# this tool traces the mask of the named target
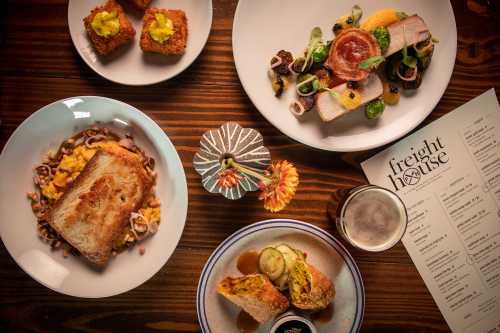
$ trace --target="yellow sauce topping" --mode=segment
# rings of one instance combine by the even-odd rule
[[[359,92],[355,90],[351,89],[345,89],[340,95],[339,101],[347,110],[351,110],[355,109],[361,105],[361,96]]]
[[[163,43],[169,39],[173,35],[175,31],[174,29],[172,20],[171,20],[164,15],[160,13],[155,13],[155,20],[150,24],[149,29],[149,33],[152,39],[159,43]]]
[[[91,23],[91,28],[95,31],[97,35],[108,38],[113,36],[119,33],[120,29],[120,24],[117,12],[113,11],[110,13],[106,11],[102,11],[95,15]]]
[[[101,141],[92,144],[92,148],[87,148],[84,144],[75,147],[72,153],[68,155],[64,155],[57,168],[56,172],[52,181],[42,188],[42,194],[46,196],[47,198],[56,200],[60,198],[64,191],[68,183],[76,179],[76,178],[84,168],[87,163],[93,156],[99,148],[106,148],[111,149],[120,145],[115,141]]]
[[[149,223],[153,223],[152,222],[159,224],[160,222],[160,207],[154,207],[156,208],[150,207],[145,207],[147,208],[142,208],[139,210],[139,214],[143,215],[147,221],[148,219]]]

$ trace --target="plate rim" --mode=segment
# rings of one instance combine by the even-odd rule
[[[9,137],[0,153],[0,165],[3,163],[4,153],[8,147],[12,145],[12,141],[18,132],[20,132],[22,127],[29,123],[36,115],[51,109],[54,105],[63,103],[68,100],[76,99],[78,98],[84,100],[94,99],[104,101],[107,103],[115,103],[135,112],[152,126],[161,132],[162,140],[175,151],[175,158],[180,167],[180,171],[183,176],[181,179],[184,194],[182,201],[184,204],[183,214],[181,214],[182,222],[176,241],[176,245],[168,256],[164,256],[163,262],[156,271],[151,274],[145,275],[143,281],[122,290],[115,291],[111,293],[104,293],[101,295],[86,295],[79,293],[69,293],[51,286],[40,280],[24,267],[11,252],[4,240],[4,236],[0,231],[0,238],[5,248],[10,256],[19,267],[31,278],[43,286],[60,294],[83,299],[96,299],[107,298],[125,293],[137,288],[147,282],[163,268],[171,258],[178,246],[185,229],[187,219],[188,199],[188,193],[187,182],[183,165],[179,155],[175,146],[162,128],[151,118],[147,114],[127,103],[108,97],[92,95],[82,95],[80,96],[74,96],[60,99],[39,108],[19,124]]]
[[[121,81],[114,79],[109,78],[99,71],[97,69],[94,65],[87,60],[82,53],[82,51],[75,41],[77,32],[72,30],[70,23],[70,9],[71,3],[80,0],[68,0],[67,17],[67,25],[73,45],[80,57],[86,64],[90,68],[101,77],[111,82],[127,86],[136,87],[149,86],[170,80],[179,75],[186,70],[197,60],[201,53],[205,48],[212,30],[213,20],[213,4],[212,0],[204,0],[209,2],[210,10],[210,15],[208,28],[203,37],[204,41],[198,51],[195,52],[195,55],[192,60],[186,63],[185,67],[178,71],[172,75],[167,77],[146,83],[137,83]]]
[[[327,231],[312,224],[300,220],[281,218],[259,221],[238,229],[220,243],[213,251],[207,260],[201,272],[197,288],[196,301],[197,316],[201,331],[204,333],[212,333],[206,319],[206,314],[201,315],[202,309],[205,309],[201,298],[205,299],[205,295],[206,287],[203,291],[202,287],[207,284],[212,269],[217,263],[220,258],[234,243],[229,244],[228,248],[224,248],[229,242],[241,235],[237,240],[238,241],[249,235],[251,231],[259,231],[261,226],[276,225],[275,228],[284,227],[291,227],[295,229],[307,232],[314,237],[319,238],[337,251],[344,259],[352,274],[355,285],[357,281],[359,285],[359,291],[356,287],[356,295],[360,292],[359,302],[356,306],[356,313],[360,309],[359,315],[355,315],[354,321],[349,333],[359,332],[363,322],[365,307],[365,292],[363,279],[360,271],[354,259],[343,244]],[[343,255],[337,250],[344,251]],[[318,235],[323,235],[325,238]]]
[[[363,145],[359,145],[355,148],[330,147],[330,145],[318,143],[316,139],[306,139],[302,138],[298,135],[293,134],[292,131],[285,132],[279,125],[278,127],[279,122],[275,122],[271,121],[269,116],[260,110],[260,109],[254,101],[252,96],[248,93],[247,84],[242,79],[242,64],[238,65],[237,56],[235,50],[236,41],[237,23],[241,15],[243,4],[248,2],[248,0],[239,0],[235,12],[232,29],[232,48],[233,58],[238,77],[241,84],[244,89],[246,94],[254,106],[265,119],[275,128],[294,141],[312,148],[326,151],[337,152],[356,152],[374,149],[396,141],[402,138],[419,126],[432,112],[445,94],[452,77],[456,62],[458,37],[457,32],[456,20],[452,5],[450,0],[446,0],[451,12],[450,18],[453,28],[453,64],[446,74],[447,81],[437,96],[439,96],[426,111],[421,114],[417,121],[402,132],[375,143],[368,143]]]

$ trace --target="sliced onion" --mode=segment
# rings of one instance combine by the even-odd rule
[[[420,48],[417,47],[417,44],[414,44],[413,47],[417,54],[417,55],[422,56],[427,56],[430,52],[427,53],[428,50],[432,48],[434,44],[432,41],[432,39],[430,39],[428,43],[424,47]]]
[[[311,77],[303,81],[296,86],[296,91],[298,95],[306,97],[309,96],[313,95],[317,92],[314,90],[310,91],[312,92],[306,93],[302,93],[299,88],[306,84],[311,82],[317,79],[318,78],[314,75],[311,76]]]
[[[400,72],[399,70],[400,66],[398,66],[396,70],[396,73],[399,78],[404,81],[410,82],[415,80],[417,76],[418,69],[416,68],[415,67],[412,76],[409,78],[404,77]]]
[[[275,54],[271,60],[271,69],[273,69],[281,65],[283,62],[282,58],[276,55]],[[276,59],[277,61],[273,63],[273,60]]]
[[[40,172],[38,172],[38,169],[41,168],[47,170],[47,176],[50,177],[52,176],[52,171],[50,166],[46,164],[41,164],[35,168],[35,170],[38,176],[39,174],[40,176]]]
[[[85,142],[85,146],[88,148],[92,148],[91,145],[93,141],[100,141],[107,138],[105,135],[100,134],[96,134],[96,135],[91,136],[86,139]]]
[[[130,228],[132,232],[137,240],[141,240],[145,238],[148,234],[149,232],[149,221],[141,214],[140,213],[132,212],[129,218]],[[135,229],[135,226],[136,222],[135,222],[138,218],[143,219],[146,223],[145,222],[146,229],[144,232],[140,232],[140,236]]]
[[[305,108],[300,102],[296,101],[294,101],[290,106],[289,108],[291,113],[295,115],[296,116],[302,116],[305,112]]]

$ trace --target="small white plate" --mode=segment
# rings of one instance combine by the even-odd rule
[[[364,287],[360,273],[353,259],[343,245],[327,232],[310,224],[300,221],[284,219],[278,219],[259,222],[243,228],[231,235],[219,245],[209,258],[201,274],[197,292],[197,313],[202,332],[207,333],[238,333],[236,322],[240,309],[216,293],[217,283],[227,276],[241,276],[236,266],[239,255],[248,250],[260,250],[271,244],[287,243],[307,253],[307,260],[325,274],[335,283],[336,293],[333,305],[333,315],[330,321],[315,324],[319,333],[357,333],[361,325],[364,311]],[[256,333],[268,333],[272,322],[260,326]]]
[[[153,0],[150,6],[155,8],[178,9],[185,11],[188,22],[188,35],[186,51],[184,55],[180,56],[167,57],[159,54],[144,53],[141,49],[139,43],[142,26],[142,13],[133,9],[124,8],[128,17],[136,31],[135,39],[131,43],[124,46],[112,53],[103,57],[96,53],[84,28],[83,19],[90,14],[92,9],[106,2],[106,0],[70,0],[68,8],[68,22],[71,38],[78,52],[85,62],[98,74],[111,81],[122,84],[137,86],[153,84],[170,79],[183,71],[198,57],[207,41],[210,32],[212,21],[212,0]]]
[[[333,151],[354,151],[370,149],[386,144],[403,136],[417,126],[434,108],[444,93],[451,76],[456,56],[457,36],[454,14],[449,1],[423,0],[371,0],[347,1],[317,0],[313,1],[295,0],[269,0],[265,1],[239,0],[233,27],[233,52],[238,75],[247,94],[264,117],[285,134],[297,141],[316,148]],[[282,49],[290,51],[295,55],[299,54],[307,45],[310,33],[313,27],[318,26],[322,29],[325,41],[333,38],[332,26],[337,18],[349,12],[354,4],[360,4],[364,19],[377,10],[387,8],[395,8],[410,14],[416,13],[424,19],[432,34],[440,40],[436,47],[431,64],[425,73],[421,87],[413,95],[403,96],[397,106],[387,106],[383,116],[377,121],[366,120],[363,110],[357,110],[331,123],[323,123],[314,109],[299,120],[289,112],[289,105],[296,98],[293,84],[281,98],[275,98],[267,73],[271,57]]]
[[[0,201],[0,235],[8,251],[21,268],[36,280],[49,288],[61,293],[74,296],[94,298],[111,296],[131,290],[146,281],[162,268],[177,246],[184,227],[187,211],[187,186],[183,168],[174,146],[159,126],[145,114],[131,106],[115,100],[101,97],[73,97],[53,103],[40,109],[24,121],[15,131],[6,144],[0,156]],[[34,190],[33,178],[33,167],[37,165],[48,150],[57,148],[61,142],[76,133],[95,124],[105,126],[120,134],[131,133],[138,146],[144,149],[146,153],[155,159],[158,176],[155,190],[161,201],[161,221],[158,233],[143,242],[146,252],[142,257],[136,247],[113,258],[103,270],[93,269],[84,258],[71,256],[63,258],[61,251],[51,251],[50,247],[37,236],[36,219],[32,212],[26,193]]]

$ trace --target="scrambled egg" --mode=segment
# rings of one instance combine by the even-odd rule
[[[107,37],[111,37],[119,33],[120,29],[120,22],[118,16],[117,11],[113,11],[110,13],[106,11],[101,11],[95,15],[90,25],[97,35],[107,38]]]
[[[293,300],[298,303],[302,302],[307,299],[309,294],[311,290],[311,279],[310,274],[307,268],[305,261],[301,260],[297,260],[295,265],[291,273],[291,277],[290,294]]]
[[[160,207],[154,207],[156,208],[150,207],[145,207],[147,208],[142,208],[139,210],[139,214],[143,215],[147,221],[148,219],[149,223],[150,223],[154,222],[159,224],[160,222]]]
[[[103,141],[92,144],[92,148],[87,148],[84,144],[75,147],[72,153],[67,155],[64,155],[51,182],[41,188],[43,195],[50,199],[56,200],[61,197],[68,183],[76,179],[76,178],[84,168],[87,163],[94,155],[99,148],[113,148],[118,146],[117,141]]]
[[[173,22],[162,13],[155,13],[155,19],[150,25],[149,29],[149,33],[152,39],[159,43],[163,43],[169,39],[170,37],[174,35],[175,31],[173,26]]]
[[[263,283],[263,278],[260,276],[244,276],[246,277],[237,278],[227,281],[228,283],[224,283],[220,286],[227,291],[236,295],[243,295],[251,293],[258,289],[262,287]]]

